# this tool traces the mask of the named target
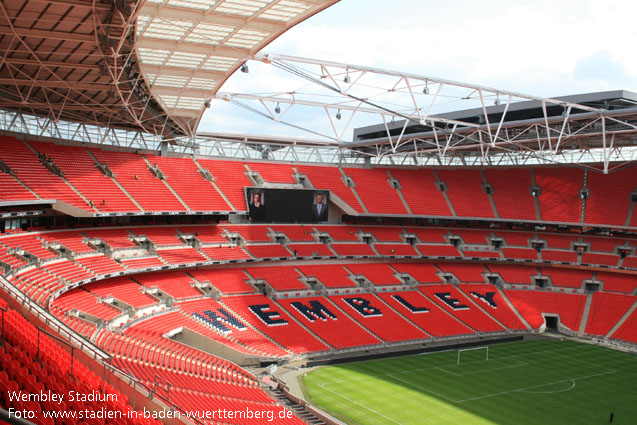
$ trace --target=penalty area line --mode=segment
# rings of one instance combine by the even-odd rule
[[[401,425],[401,423],[394,420],[389,417],[370,408],[337,392],[330,389],[325,386],[325,384],[321,384],[318,386],[337,396],[346,400],[351,403],[356,405],[386,419],[394,424]]]

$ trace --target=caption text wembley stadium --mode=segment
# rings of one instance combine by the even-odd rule
[[[216,409],[198,410],[182,412],[165,407],[158,410],[149,410],[144,407],[142,411],[127,410],[129,411],[111,410],[104,407],[98,410],[50,410],[35,411],[28,409],[18,409],[11,407],[9,411],[9,418],[35,419],[40,416],[56,419],[72,418],[80,420],[85,419],[120,419],[124,417],[133,418],[141,417],[157,419],[178,418],[185,417],[192,420],[256,419],[266,420],[271,423],[276,419],[288,419],[293,417],[292,412],[284,408],[268,410],[258,410],[249,408],[232,410],[223,408]],[[29,393],[21,391],[7,391],[10,402],[21,402],[34,401],[39,403],[44,402],[50,402],[61,405],[65,400],[71,401],[117,401],[117,396],[113,394],[103,394],[96,391],[86,394],[70,391],[65,394],[58,394],[49,390],[36,393]]]

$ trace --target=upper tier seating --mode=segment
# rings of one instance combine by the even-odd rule
[[[476,170],[459,169],[451,170],[442,169],[436,171],[441,181],[445,183],[447,187],[447,193],[455,211],[457,216],[470,217],[485,217],[490,218],[495,217],[490,203],[488,195],[484,193],[482,188],[483,180],[480,171]]]
[[[253,185],[245,174],[247,171],[242,162],[232,161],[215,160],[205,159],[197,159],[197,161],[202,167],[210,172],[214,179],[214,183],[221,191],[226,198],[232,205],[236,211],[247,211],[246,201],[244,191],[244,187],[249,187]]]
[[[392,175],[399,183],[401,187],[400,191],[408,205],[413,215],[440,216],[452,217],[453,215],[448,205],[442,192],[437,189],[435,185],[435,177],[432,170],[424,169],[418,170],[390,169]]]
[[[129,153],[116,152],[94,149],[89,150],[97,160],[107,165],[114,174],[117,181],[135,200],[146,211],[185,211],[186,209],[166,186],[163,181],[153,175],[149,170],[153,163],[148,164],[142,156]],[[99,201],[95,206],[108,206],[108,202]]]
[[[270,183],[295,184],[297,183],[293,176],[294,170],[292,166],[287,164],[264,163],[251,162],[247,164],[251,171],[258,172],[261,177],[265,182]]]
[[[320,166],[298,165],[296,167],[300,174],[305,174],[315,189],[328,189],[355,210],[360,213],[364,212],[363,209],[350,188],[344,183],[342,174],[339,168],[332,166]]]
[[[637,168],[631,166],[631,168],[615,171],[605,175],[599,172],[589,171],[587,175],[587,186],[590,190],[590,196],[586,199],[585,222],[589,223],[610,224],[622,226],[627,224],[626,222],[630,205],[628,201],[631,195],[637,188]],[[633,221],[636,215],[633,212]]]
[[[560,234],[552,234],[548,233],[546,234],[538,234],[538,239],[546,241],[546,245],[545,248],[565,250],[569,250],[573,248],[573,243],[577,241],[578,237],[574,235]]]
[[[583,170],[574,168],[535,168],[535,180],[541,191],[539,199],[541,219],[546,221],[580,223],[580,211],[581,201],[579,197],[579,192],[583,185]]]
[[[30,200],[35,200],[38,198],[20,183],[16,178],[0,170],[0,188],[3,188],[0,192],[0,202]]]
[[[500,218],[511,219],[536,220],[535,206],[533,198],[530,193],[532,182],[530,170],[526,169],[485,169],[485,175],[488,182],[493,188],[492,196]]]
[[[385,169],[374,169],[344,168],[345,174],[352,178],[355,184],[355,189],[358,195],[367,209],[369,213],[386,214],[408,214],[397,192],[390,184],[388,175]]]
[[[175,158],[152,156],[148,155],[147,158],[152,164],[156,164],[165,176],[167,182],[175,191],[190,209],[197,211],[233,211],[209,181],[205,180],[199,172],[196,163],[189,158]]]
[[[629,256],[624,259],[622,264],[624,268],[625,267],[630,268],[637,269],[637,256]]]
[[[53,199],[65,202],[78,208],[93,212],[94,211],[87,202],[83,199],[60,177],[53,174],[41,163],[37,155],[24,143],[12,138],[0,136],[0,160],[10,167],[16,177],[18,178],[42,199]],[[27,199],[34,199],[31,195]],[[4,192],[4,186],[0,191]]]
[[[246,211],[245,188],[255,185],[248,176],[249,170],[260,175],[265,183],[297,185],[295,169],[315,188],[329,190],[337,204],[348,212],[348,207],[359,213],[402,215],[459,217],[476,218],[494,218],[496,213],[500,219],[537,221],[536,205],[539,209],[540,221],[580,223],[583,203],[578,194],[585,182],[583,170],[565,167],[537,167],[530,169],[424,169],[339,167],[331,165],[310,165],[269,162],[245,162],[228,160],[175,157],[162,157],[146,154],[58,145],[46,142],[22,142],[12,137],[1,137],[0,142],[0,159],[9,166],[15,177],[0,171],[0,200],[33,200],[37,198],[60,200],[92,213],[140,212],[140,206],[145,211]],[[586,181],[590,194],[585,203],[584,222],[595,225],[630,226],[637,227],[637,214],[633,214],[628,224],[632,195],[637,188],[633,183],[637,168],[629,168],[606,174],[588,171]],[[60,168],[70,185],[47,169],[41,162],[38,153]],[[108,167],[114,175],[108,178],[98,170],[96,161]],[[534,185],[540,188],[540,194],[536,201],[529,192]],[[155,177],[149,168],[156,167],[166,179]],[[437,188],[437,179],[446,185],[446,194]],[[485,194],[483,186],[487,182],[492,188],[491,195]],[[203,177],[206,169],[211,174],[212,182]],[[392,185],[392,179],[398,182],[397,190]],[[608,212],[606,206],[612,203],[614,207]],[[351,180],[353,187],[349,187],[345,180]]]
[[[40,142],[31,142],[32,147],[42,154],[50,158],[57,167],[62,171],[65,178],[88,200],[93,202],[93,206],[102,212],[139,212],[140,210],[130,199],[111,179],[100,172],[93,159],[84,148],[58,145]]]

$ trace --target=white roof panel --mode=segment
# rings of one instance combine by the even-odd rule
[[[139,11],[136,24],[137,42],[137,54],[142,72],[153,96],[157,99],[171,118],[181,123],[183,128],[195,129],[208,100],[212,98],[221,85],[240,65],[289,28],[321,10],[337,2],[339,0],[146,0]]]
[[[235,27],[218,25],[217,24],[199,23],[186,38],[186,41],[196,43],[215,45],[219,45],[224,40],[235,30]]]
[[[257,12],[268,4],[274,0],[224,0],[217,6],[216,11],[223,13],[225,13],[243,16],[252,16],[256,12]]]

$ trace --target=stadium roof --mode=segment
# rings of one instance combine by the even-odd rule
[[[184,135],[193,135],[206,106],[222,83],[250,57],[291,27],[339,0],[4,0],[0,4],[0,43],[2,50],[0,64],[0,108],[48,118],[54,122],[61,120],[160,134],[169,139]]]

